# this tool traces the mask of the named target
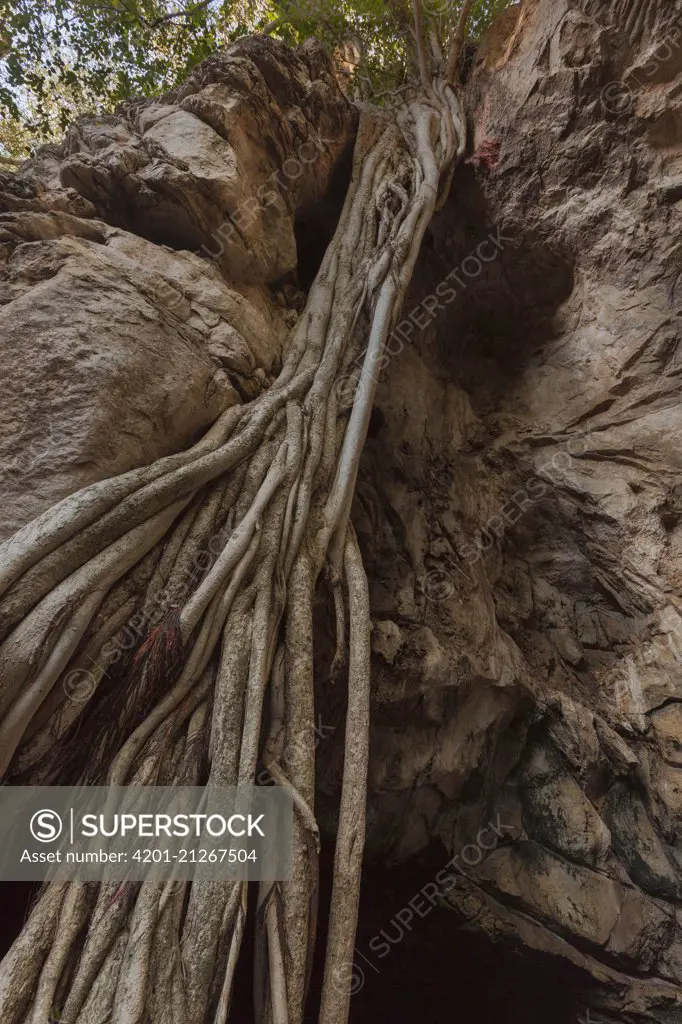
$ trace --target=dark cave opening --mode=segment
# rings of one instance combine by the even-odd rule
[[[442,851],[433,850],[398,867],[368,866],[364,872],[361,909],[353,967],[353,986],[357,989],[351,1001],[350,1024],[367,1024],[380,1020],[420,1024],[444,1024],[454,1019],[475,1020],[482,1024],[577,1024],[585,1001],[585,976],[565,961],[514,948],[507,942],[494,942],[479,932],[464,929],[453,909],[432,904],[418,896],[425,885],[435,877],[449,857]],[[408,920],[410,901],[421,910]]]
[[[403,912],[401,921],[397,917],[432,879],[449,859],[444,850],[434,849],[399,866],[368,865],[364,870],[359,921],[352,964],[345,965],[351,980],[350,1024],[449,1024],[454,1020],[474,1020],[479,1024],[579,1024],[587,1019],[584,1008],[589,1001],[585,975],[566,961],[526,950],[520,950],[503,941],[494,942],[481,933],[465,929],[453,910],[436,905],[407,921]],[[247,1022],[253,1017],[253,955],[254,913],[250,911],[244,939],[244,958],[238,969],[233,1004],[236,1019]],[[328,886],[321,891],[318,940],[304,1024],[317,1024],[322,987],[329,892]],[[332,842],[328,841],[321,857],[321,879],[330,879],[333,854]],[[249,898],[252,909],[256,898],[255,887]],[[382,932],[392,940],[387,944]]]
[[[333,171],[329,187],[324,197],[317,202],[303,207],[296,212],[294,227],[297,249],[297,265],[296,272],[298,285],[307,293],[315,279],[338,224],[352,176],[353,148],[351,143],[339,158]]]
[[[452,908],[431,904],[419,894],[425,885],[435,877],[449,857],[443,850],[413,859],[398,867],[369,866],[364,873],[361,910],[352,976],[357,989],[351,1001],[350,1024],[369,1024],[381,1019],[409,1024],[444,1024],[453,1020],[474,1020],[479,1024],[574,1024],[584,1017],[586,998],[585,974],[563,960],[516,948],[506,941],[494,942],[481,932],[465,929]],[[409,918],[410,899],[420,911]]]
[[[435,338],[435,344],[421,344],[423,356],[474,397],[474,404],[494,407],[529,365],[556,335],[555,315],[574,290],[574,256],[554,236],[522,221],[506,222],[499,213],[494,183],[488,182],[485,173],[466,162],[457,168],[446,204],[430,223],[428,243],[421,248],[420,260],[402,313],[405,319],[415,309],[419,318],[434,295],[443,299],[444,311],[435,316],[426,337]],[[416,342],[421,332],[413,332],[411,340]]]

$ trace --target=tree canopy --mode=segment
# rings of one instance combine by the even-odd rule
[[[27,156],[37,144],[58,138],[78,113],[110,111],[127,98],[155,94],[173,88],[204,57],[248,33],[265,31],[293,45],[314,36],[332,50],[343,46],[358,95],[394,96],[399,85],[414,75],[415,51],[411,31],[412,9],[410,0],[127,0],[49,0],[0,0],[0,157]],[[463,0],[419,0],[431,39],[443,40],[455,25]],[[474,0],[469,17],[469,32],[476,36],[512,0]]]

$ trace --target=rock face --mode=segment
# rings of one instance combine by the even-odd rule
[[[368,857],[384,862],[417,858],[440,842],[457,862],[456,884],[438,883],[439,895],[468,926],[546,954],[566,958],[592,980],[591,1009],[606,1021],[682,1022],[682,414],[679,397],[681,367],[682,17],[680,6],[637,0],[528,0],[502,16],[473,58],[466,86],[473,133],[469,159],[455,174],[450,200],[432,224],[402,321],[391,338],[358,486],[354,518],[370,577],[375,658]],[[65,143],[6,180],[0,238],[7,394],[1,405],[5,535],[74,488],[188,445],[227,404],[251,399],[271,380],[302,297],[287,277],[296,265],[296,226],[327,200],[356,120],[319,51],[307,46],[295,56],[270,41],[249,40],[203,65],[177,94],[75,127]],[[320,747],[321,802],[337,786],[341,728]],[[325,693],[322,715],[336,713]]]
[[[381,861],[420,857],[438,837],[463,873],[440,893],[470,926],[570,960],[599,982],[590,1008],[612,1021],[682,1021],[682,474],[680,201],[682,197],[682,22],[668,6],[642,3],[595,4],[552,0],[509,9],[475,55],[467,85],[473,136],[469,161],[456,172],[449,203],[433,223],[401,324],[392,336],[357,495],[356,523],[369,567],[375,620],[370,855]],[[487,823],[496,821],[501,835],[491,844]]]
[[[338,88],[324,54],[310,44],[295,55],[285,47],[252,38],[205,62],[176,95],[132,107],[119,116],[84,119],[73,127],[63,145],[49,148],[15,175],[0,175],[0,328],[4,342],[4,388],[0,410],[0,476],[4,488],[0,540],[73,490],[186,447],[231,404],[253,398],[274,378],[297,304],[295,288],[284,283],[297,264],[295,224],[298,211],[307,216],[329,190],[330,179],[352,135],[357,115]]]

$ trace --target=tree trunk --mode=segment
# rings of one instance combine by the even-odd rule
[[[465,145],[465,124],[456,88],[437,80],[395,115],[369,109],[362,113],[355,143],[351,180],[339,222],[291,336],[276,381],[252,402],[229,407],[201,440],[186,451],[84,488],[51,507],[7,542],[1,550],[0,611],[6,638],[1,648],[2,772],[18,763],[31,781],[238,785],[254,784],[261,759],[272,780],[291,791],[295,805],[293,878],[285,884],[261,883],[257,913],[257,995],[262,1019],[291,1024],[302,1020],[315,933],[319,838],[314,809],[313,601],[323,569],[337,609],[337,668],[346,664],[348,692],[344,767],[320,1022],[338,1024],[348,1019],[351,981],[343,971],[353,956],[364,835],[369,735],[369,608],[366,575],[348,516],[388,335],[396,324],[424,233]],[[46,885],[0,972],[0,1016],[6,1024],[41,1024],[53,1015],[63,1024],[226,1021],[248,907],[245,883]],[[176,595],[172,608],[115,669],[115,686],[101,687],[75,725],[63,725],[58,684],[89,660],[108,666],[108,642],[134,606],[148,613],[164,589]],[[180,568],[218,530],[225,534],[212,565],[194,589],[182,586]],[[72,757],[74,729],[89,751],[87,767]],[[128,582],[137,571],[146,582],[130,602]]]

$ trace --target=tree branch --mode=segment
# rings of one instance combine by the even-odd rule
[[[430,79],[424,42],[423,22],[421,8],[421,0],[413,0],[414,26],[414,30],[422,88],[428,93],[430,86]]]
[[[450,45],[446,73],[446,81],[451,82],[455,80],[457,72],[457,67],[463,44],[465,31],[466,27],[473,4],[473,0],[465,0],[461,10],[456,28],[455,34]]]
[[[149,29],[154,29],[163,24],[178,18],[185,18],[190,17],[196,13],[208,7],[213,0],[200,0],[202,1],[190,8],[175,12],[168,13],[150,22],[143,18],[143,21]]]

